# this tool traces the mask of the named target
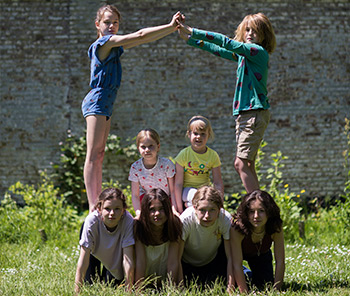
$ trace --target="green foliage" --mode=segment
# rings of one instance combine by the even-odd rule
[[[280,209],[281,213],[281,217],[283,221],[283,226],[284,234],[287,240],[295,241],[299,238],[298,228],[300,217],[301,212],[302,208],[300,206],[295,193],[291,192],[288,184],[283,185],[283,175],[281,169],[285,166],[282,162],[289,157],[283,156],[281,150],[276,153],[271,154],[272,162],[271,166],[268,170],[267,180],[270,180],[270,183],[267,187],[269,192],[274,198]]]
[[[26,215],[21,211],[19,209],[16,203],[10,196],[10,194],[6,193],[3,200],[1,201],[0,214],[0,241],[1,243],[5,242],[14,243],[27,241],[31,235],[32,229],[28,228],[27,219]],[[20,185],[19,182],[13,186]]]
[[[48,240],[57,242],[57,244],[62,244],[66,243],[65,234],[76,227],[78,217],[76,211],[66,203],[65,198],[59,194],[58,190],[48,178],[44,171],[41,175],[41,183],[36,186],[32,185],[25,185],[19,182],[11,186],[5,194],[4,200],[1,202],[0,213],[0,221],[1,225],[0,232],[0,242],[22,242],[29,240],[37,243]],[[15,196],[23,200],[26,205],[23,207],[18,206],[12,197]]]
[[[344,160],[344,166],[348,173],[347,175],[347,179],[345,183],[344,191],[344,195],[342,196],[344,200],[343,202],[338,201],[338,207],[340,212],[339,214],[340,218],[345,225],[346,225],[346,229],[345,229],[348,235],[349,238],[350,236],[350,223],[349,225],[350,217],[350,120],[346,118],[345,119],[345,123],[344,134],[346,135],[347,141],[347,149],[343,152]]]
[[[56,183],[60,193],[72,204],[82,206],[86,203],[87,198],[85,193],[85,189],[83,175],[83,169],[86,153],[86,141],[85,137],[76,138],[69,129],[67,132],[67,137],[64,142],[59,143],[61,153],[60,162],[61,163],[52,165],[55,173],[52,176]]]
[[[81,211],[87,208],[87,199],[83,175],[83,171],[86,155],[86,137],[77,137],[68,130],[67,132],[67,136],[64,142],[59,143],[61,152],[60,163],[56,163],[52,165],[54,172],[53,176],[55,185],[59,188],[59,193],[65,197],[69,203],[76,206],[79,211]],[[120,137],[112,134],[108,136],[108,137],[105,149],[106,154],[108,153],[112,153],[117,156],[123,155],[125,157],[132,160],[137,158],[138,156],[137,148],[135,144],[131,144],[122,148]]]
[[[233,214],[240,203],[241,201],[241,194],[237,193],[235,193],[228,195],[229,194],[225,194],[224,199],[224,209],[228,211],[229,213]]]
[[[347,199],[347,202],[350,203],[350,158],[350,119],[345,118],[345,123],[344,134],[346,135],[347,141],[347,149],[343,151],[344,161],[344,166],[348,171],[347,179],[345,183],[344,193],[344,198]]]
[[[262,160],[264,159],[265,155],[264,149],[267,144],[268,143],[264,140],[262,140],[258,150],[256,159],[255,164],[256,171],[259,182],[261,185],[261,190],[265,190],[266,185],[262,184],[262,175],[261,171],[262,165]]]
[[[318,208],[316,212],[311,213],[306,221],[305,226],[306,236],[305,243],[310,245],[319,246],[321,242],[324,244],[335,244],[350,245],[350,240],[349,221],[344,221],[343,219],[346,214],[347,216],[346,210],[339,206],[335,206],[328,209]]]
[[[269,185],[268,188],[269,193],[274,196],[279,194],[279,192],[282,188],[281,187],[283,182],[281,169],[285,167],[286,166],[282,163],[283,161],[284,160],[289,158],[287,156],[283,156],[281,151],[279,151],[276,153],[271,154],[272,161],[271,165],[273,166],[267,170],[268,174],[267,179],[271,180]]]

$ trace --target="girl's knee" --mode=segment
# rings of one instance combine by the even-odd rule
[[[243,169],[244,165],[244,163],[242,159],[238,157],[236,157],[234,163],[234,167],[237,172],[239,172]]]
[[[92,149],[90,153],[87,154],[87,159],[92,162],[97,163],[102,163],[104,158],[105,153],[105,149],[104,148],[102,149]]]
[[[235,170],[239,173],[245,171],[250,170],[248,171],[253,171],[255,167],[255,162],[247,159],[243,159],[238,157],[236,157],[234,163]]]

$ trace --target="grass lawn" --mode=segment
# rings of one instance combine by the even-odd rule
[[[36,245],[29,243],[20,245],[16,244],[0,244],[0,295],[73,295],[75,270],[79,252],[78,247],[78,232],[72,232],[70,245],[63,248],[53,246],[48,243],[40,243]],[[350,246],[333,245],[313,247],[300,244],[286,244],[286,264],[285,283],[283,291],[279,293],[269,290],[258,293],[251,293],[251,295],[342,295],[350,295]],[[194,283],[189,289],[180,289],[165,283],[163,290],[157,291],[149,289],[136,294],[141,295],[226,295],[224,284],[219,283],[200,291]],[[117,289],[97,283],[92,286],[85,286],[81,295],[135,295],[135,292],[131,293],[126,292],[123,287]]]

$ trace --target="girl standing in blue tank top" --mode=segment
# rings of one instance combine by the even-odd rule
[[[154,27],[145,28],[133,33],[124,35],[117,35],[121,15],[117,8],[111,5],[105,5],[98,9],[95,24],[99,38],[90,46],[88,53],[91,60],[91,74],[90,83],[91,91],[87,94],[82,103],[82,111],[87,123],[87,132],[86,136],[87,146],[86,158],[84,168],[84,178],[90,211],[92,210],[101,191],[102,181],[102,166],[104,155],[105,147],[111,124],[110,118],[112,114],[113,106],[121,80],[122,72],[120,58],[124,50],[142,44],[157,40],[168,35],[176,30],[178,22],[183,17],[179,11],[174,15],[170,23]]]

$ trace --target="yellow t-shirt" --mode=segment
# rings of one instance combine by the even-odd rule
[[[190,146],[180,151],[180,153],[176,156],[175,161],[184,168],[184,174],[183,187],[191,187],[198,188],[205,185],[209,185],[210,182],[209,173],[211,169],[221,166],[221,162],[219,156],[216,151],[208,147],[207,146],[207,151],[203,154],[197,154]]]

